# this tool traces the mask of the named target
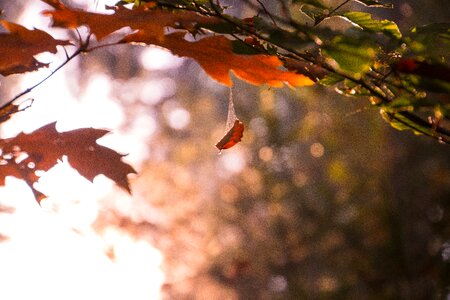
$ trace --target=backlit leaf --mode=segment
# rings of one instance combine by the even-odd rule
[[[47,33],[38,29],[30,30],[20,25],[3,20],[1,23],[10,33],[0,33],[0,74],[6,76],[11,74],[28,72],[29,71],[33,71],[49,65],[38,61],[33,56],[43,52],[56,53],[57,50],[56,45],[69,45],[69,41],[59,40],[55,39]]]
[[[294,86],[301,86],[312,85],[314,82],[306,76],[287,71],[280,69],[283,64],[276,56],[264,55],[262,54],[250,55],[237,54],[233,53],[233,48],[232,41],[222,36],[215,36],[204,38],[194,42],[189,42],[184,39],[184,33],[178,32],[168,35],[162,40],[157,40],[150,34],[143,30],[127,36],[121,41],[126,43],[135,42],[157,45],[169,49],[173,54],[184,57],[189,57],[194,59],[199,63],[209,76],[221,83],[227,86],[231,86],[232,82],[230,76],[230,71],[243,80],[256,85],[266,84],[275,87],[282,87],[284,82]]]
[[[396,23],[392,21],[386,20],[376,20],[372,19],[372,15],[370,13],[360,12],[347,12],[340,15],[347,20],[365,30],[373,32],[383,33],[389,35],[398,39],[402,37],[402,35]]]
[[[361,75],[369,70],[376,55],[376,48],[371,44],[366,41],[364,41],[343,36],[337,36],[327,45],[323,48],[322,53],[327,57],[331,58],[337,65],[339,69],[356,77],[360,77]]]
[[[334,73],[329,73],[331,74],[328,74],[323,78],[318,81],[321,84],[325,86],[332,86],[344,80],[344,77]]]
[[[184,39],[185,32],[178,32],[167,35],[163,34],[166,26],[188,29],[192,28],[197,24],[215,23],[220,21],[216,18],[203,16],[188,11],[180,12],[172,12],[146,5],[131,10],[124,7],[113,8],[115,13],[108,15],[86,12],[66,7],[57,0],[43,0],[56,10],[43,12],[51,16],[55,26],[70,28],[86,25],[100,39],[121,28],[128,26],[138,31],[125,37],[121,42],[128,43],[135,42],[158,45],[167,48],[177,55],[193,58],[199,63],[212,78],[228,86],[232,85],[229,72],[233,71],[235,75],[244,80],[256,85],[263,84],[279,87],[285,82],[293,86],[300,86],[314,84],[310,79],[302,75],[280,69],[282,63],[276,56],[264,55],[245,55],[233,53],[233,46],[230,40],[222,36],[215,36],[206,38],[193,42],[189,42]]]
[[[227,149],[232,147],[242,140],[242,136],[243,138],[244,125],[241,121],[237,120],[236,119],[233,126],[225,135],[215,146],[220,150]]]
[[[109,132],[104,130],[89,128],[83,128],[65,132],[58,132],[55,127],[55,123],[51,123],[40,128],[29,134],[21,133],[12,139],[0,140],[1,157],[0,155],[0,185],[4,185],[6,175],[25,180],[32,190],[35,195],[38,202],[44,198],[42,194],[34,189],[33,185],[39,178],[35,172],[38,171],[47,171],[51,168],[60,160],[66,156],[69,164],[83,176],[91,181],[98,175],[102,174],[114,181],[117,185],[130,193],[130,190],[127,175],[135,172],[133,168],[122,161],[122,155],[106,147],[97,144],[95,141]]]
[[[149,3],[132,9],[128,9],[122,6],[110,8],[113,13],[109,15],[89,12],[71,8],[65,6],[58,0],[41,0],[51,6],[56,10],[46,11],[42,14],[51,16],[53,20],[53,26],[67,28],[76,28],[84,25],[89,27],[91,33],[95,34],[99,41],[108,35],[122,28],[127,27],[137,30],[145,30],[147,34],[159,39],[163,39],[165,27],[170,26],[172,27],[193,28],[196,23],[216,23],[220,21],[214,17],[206,17],[190,11],[174,12],[153,7],[154,3]]]
[[[415,27],[411,32],[406,38],[405,40],[408,45],[415,53],[419,54],[423,57],[428,57],[432,58],[441,56],[449,58],[450,50],[450,23],[435,23],[424,26]]]

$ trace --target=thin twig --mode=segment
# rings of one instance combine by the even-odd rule
[[[86,51],[89,44],[89,41],[90,35],[89,35],[84,42],[80,42],[80,46],[79,47],[72,55],[68,56],[64,62],[55,69],[48,75],[41,80],[37,82],[37,83],[18,94],[1,106],[0,109],[1,110],[6,107],[13,104],[14,101],[29,93],[39,86],[51,77],[58,71],[62,68],[69,62],[80,54]],[[80,38],[81,40],[81,35]]]
[[[316,26],[321,23],[324,19],[330,18],[336,11],[351,1],[352,0],[345,0],[345,1],[332,10],[327,14],[326,15],[321,17],[321,18],[316,20],[314,24],[314,26]]]
[[[276,27],[278,27],[278,26],[270,12],[266,9],[265,5],[260,1],[262,0],[255,0],[259,3],[263,10],[268,16]]]
[[[345,1],[339,5],[331,11],[329,11],[331,12],[327,15],[330,16],[339,9],[345,5],[352,0],[347,0]]]

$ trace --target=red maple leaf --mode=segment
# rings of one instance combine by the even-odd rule
[[[39,68],[48,66],[48,64],[41,63],[34,58],[34,55],[44,52],[56,53],[57,49],[56,48],[57,45],[70,45],[70,42],[62,40],[55,39],[47,33],[37,29],[29,30],[20,25],[8,22],[4,19],[1,23],[10,33],[0,33],[0,74],[6,76],[11,74],[20,73],[37,70]]]
[[[136,173],[132,167],[122,161],[123,155],[109,148],[99,145],[96,141],[110,131],[91,128],[82,128],[65,132],[57,132],[54,122],[40,128],[28,134],[22,133],[11,139],[0,140],[1,155],[0,160],[0,185],[5,185],[5,176],[12,176],[25,180],[32,190],[39,203],[45,196],[34,188],[33,184],[39,179],[35,171],[47,171],[65,156],[71,166],[91,182],[98,175],[103,174],[129,193],[130,189],[127,174]]]

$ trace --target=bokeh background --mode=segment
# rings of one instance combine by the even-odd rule
[[[39,187],[51,196],[38,207],[24,183],[10,178],[0,190],[0,234],[0,299],[253,299],[450,299],[450,148],[433,140],[390,128],[366,100],[338,95],[331,89],[318,86],[298,89],[255,87],[235,79],[232,92],[237,116],[246,126],[242,143],[219,154],[213,145],[224,135],[230,90],[211,80],[194,61],[175,57],[159,48],[124,45],[100,50],[78,58],[29,95],[36,100],[32,108],[15,116],[0,128],[2,137],[12,136],[23,130],[30,131],[57,119],[59,130],[68,130],[85,126],[110,129],[114,132],[100,142],[128,155],[126,159],[140,174],[131,178],[132,197],[121,191],[102,175],[91,183],[81,178],[63,162],[42,177]],[[450,11],[447,0],[397,1],[393,10],[371,10],[376,16],[395,20],[402,31],[417,25],[449,21]],[[4,17],[29,27],[46,28],[50,21],[38,13],[47,6],[37,1],[0,1]],[[9,99],[48,74],[48,69],[25,75],[16,75],[1,79],[0,91],[2,101]],[[103,5],[116,2],[78,0],[65,2],[97,12],[104,12]],[[242,17],[256,14],[239,1],[230,1],[233,13]],[[46,55],[40,57],[54,68],[64,60],[64,52],[57,57]],[[52,29],[53,36],[64,37],[65,31]],[[276,8],[276,1],[264,1],[268,8]]]

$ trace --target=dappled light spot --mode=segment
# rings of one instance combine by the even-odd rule
[[[310,152],[313,157],[318,158],[322,157],[323,156],[325,151],[324,146],[320,143],[313,143],[310,148]]]
[[[220,163],[222,167],[221,170],[225,170],[232,174],[234,173],[238,173],[244,169],[246,164],[245,158],[241,152],[233,151],[235,152],[231,152],[223,153],[220,157]]]
[[[154,79],[146,81],[143,85],[140,91],[140,99],[146,104],[150,105],[154,105],[159,103],[165,98],[170,97],[174,95],[176,91],[176,83],[173,79],[169,78],[162,78],[160,79]]]
[[[262,137],[266,136],[268,132],[268,128],[267,123],[265,119],[260,117],[256,117],[258,118],[253,118],[250,122],[249,127],[255,134],[258,137]]]
[[[294,185],[298,187],[302,187],[306,185],[308,181],[308,176],[303,172],[297,171],[293,176],[293,181]]]
[[[223,201],[227,202],[232,203],[238,200],[239,195],[239,191],[234,185],[230,184],[225,184],[220,187],[220,197]]]
[[[321,276],[323,277],[319,278],[318,283],[319,289],[324,292],[331,292],[337,289],[338,287],[338,282],[335,278],[328,276]]]
[[[160,70],[165,70],[179,67],[184,61],[184,59],[174,55],[169,51],[159,47],[149,47],[142,50],[141,57],[141,63],[144,68],[149,71]]]
[[[271,161],[273,157],[273,152],[272,148],[271,148],[267,146],[260,148],[258,153],[259,157],[262,161],[267,162]]]
[[[170,110],[167,115],[167,118],[169,126],[173,128],[173,129],[180,130],[185,128],[190,122],[190,114],[187,110],[178,107]]]
[[[285,277],[280,275],[276,275],[271,278],[269,282],[269,288],[273,291],[279,293],[280,293],[286,290],[288,286],[288,283]]]

